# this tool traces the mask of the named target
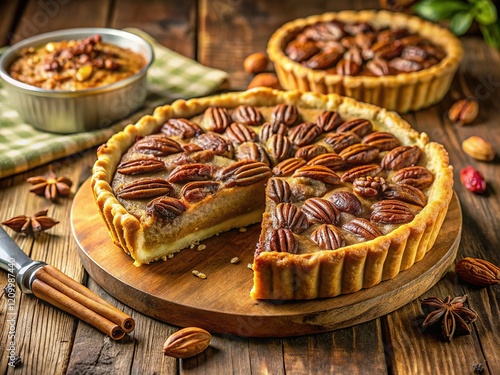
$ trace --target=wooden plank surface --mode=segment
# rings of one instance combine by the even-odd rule
[[[23,2],[20,0],[14,0],[12,1],[4,1],[0,3],[0,15],[2,15],[2,20],[0,23],[0,46],[11,44],[12,34],[12,28],[15,27],[16,23],[18,20],[23,7]]]

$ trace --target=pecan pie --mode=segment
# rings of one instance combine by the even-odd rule
[[[275,32],[268,43],[268,54],[275,67],[281,86],[289,90],[297,89],[322,93],[336,93],[378,105],[385,108],[402,112],[424,108],[441,100],[448,90],[463,53],[459,40],[446,29],[413,16],[385,11],[345,11],[337,13],[327,13],[293,21],[284,25]]]
[[[392,278],[421,259],[434,243],[451,199],[453,180],[447,154],[443,147],[414,130],[395,113],[342,96],[258,89],[250,91],[176,102],[156,109],[153,116],[147,116],[114,136],[98,150],[98,159],[93,169],[92,186],[96,201],[114,241],[133,257],[136,265],[166,258],[194,243],[220,232],[262,221],[261,236],[256,241],[254,264],[254,287],[250,296],[259,299],[308,299],[354,292]]]

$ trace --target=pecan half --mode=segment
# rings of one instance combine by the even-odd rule
[[[332,250],[340,248],[346,245],[343,237],[339,229],[333,225],[329,224],[322,224],[313,231],[311,235],[311,240],[317,244],[321,249],[328,250]]]
[[[365,176],[371,176],[373,177],[380,173],[381,169],[379,165],[375,164],[368,164],[352,168],[342,174],[341,178],[343,182],[352,182],[356,179]]]
[[[239,123],[247,125],[251,125],[253,126],[262,124],[263,120],[263,116],[259,110],[252,106],[246,105],[241,105],[236,108],[232,114],[233,120]]]
[[[361,65],[352,60],[344,59],[344,58],[340,60],[336,66],[336,72],[338,75],[347,76],[353,76],[357,75],[360,71],[361,69]]]
[[[292,144],[288,138],[288,137],[276,134],[273,134],[267,142],[267,146],[269,151],[269,154],[275,163],[278,163],[283,160],[289,157],[292,151]]]
[[[240,186],[246,186],[254,184],[260,181],[265,180],[272,176],[272,172],[266,164],[259,162],[248,160],[243,160],[234,163],[220,170],[218,174],[217,180],[224,182],[226,187]]]
[[[369,221],[363,218],[355,218],[342,226],[342,228],[361,237],[366,240],[371,240],[377,237],[382,235],[378,228]]]
[[[260,135],[260,140],[264,142],[268,140],[272,135],[276,134],[284,136],[287,136],[288,132],[288,128],[285,124],[281,123],[271,123],[267,122],[261,127],[259,137]]]
[[[306,164],[306,162],[304,159],[296,158],[289,158],[277,164],[272,170],[273,174],[276,176],[289,176],[293,174],[295,170],[296,170]]]
[[[376,58],[371,60],[366,63],[366,67],[370,72],[376,76],[385,76],[389,74],[390,74],[390,69],[388,64],[387,61],[379,58]]]
[[[371,207],[373,211],[370,216],[370,221],[378,223],[389,224],[400,224],[407,223],[413,220],[415,215],[407,204],[398,200],[383,200],[376,203]]]
[[[191,181],[211,180],[213,172],[213,166],[209,165],[197,163],[195,164],[189,164],[181,165],[175,168],[171,173],[168,180],[171,183],[183,183]]]
[[[379,151],[376,147],[366,144],[354,144],[342,150],[339,155],[347,164],[351,165],[355,165],[366,164],[373,161],[378,157]]]
[[[344,149],[350,146],[361,142],[361,138],[357,134],[351,132],[347,132],[343,133],[328,134],[323,141],[331,145],[333,149],[336,153],[340,153]]]
[[[329,48],[318,53],[317,53],[307,60],[302,62],[303,65],[311,69],[326,69],[334,65],[342,56],[341,50],[334,48]]]
[[[358,178],[353,181],[353,191],[357,194],[364,197],[376,197],[384,192],[388,189],[389,185],[384,178],[380,177],[363,176]]]
[[[148,136],[137,141],[133,147],[134,150],[141,153],[154,155],[157,156],[167,156],[176,153],[182,152],[183,150],[179,143],[161,134],[154,135]]]
[[[348,191],[339,191],[334,193],[328,198],[332,203],[339,211],[348,213],[355,216],[359,216],[363,210],[363,206],[359,199],[356,196],[356,195]]]
[[[297,158],[301,158],[307,161],[308,161],[320,155],[328,152],[328,151],[324,146],[320,145],[312,144],[313,145],[309,145],[301,147],[296,151],[295,156]]]
[[[251,142],[243,142],[238,148],[236,152],[236,160],[252,160],[261,162],[267,165],[270,165],[269,157],[263,146],[257,143]]]
[[[223,133],[230,124],[231,124],[232,120],[226,108],[218,107],[209,107],[204,112],[202,120],[202,124],[207,130],[212,131],[218,133]]]
[[[293,201],[293,197],[292,192],[290,186],[287,181],[282,179],[272,178],[268,180],[267,196],[275,202],[278,203],[290,203]]]
[[[338,155],[334,153],[324,153],[319,155],[312,159],[307,162],[307,165],[322,165],[327,167],[334,171],[337,170],[342,169],[345,165],[344,159]]]
[[[363,137],[362,142],[363,143],[373,146],[377,148],[381,151],[389,151],[401,145],[399,140],[391,133],[387,132],[373,132]]]
[[[305,215],[298,207],[291,203],[279,203],[276,207],[274,213],[277,228],[284,228],[289,229],[295,233],[299,233],[302,232],[308,228],[309,224]]]
[[[277,252],[285,252],[289,253],[294,254],[298,253],[298,243],[295,239],[293,232],[290,229],[284,228],[273,229],[270,239],[269,245],[270,251]]]
[[[188,139],[199,135],[204,132],[197,124],[187,119],[183,118],[171,118],[164,123],[161,128],[161,132],[167,136],[177,136],[183,139]]]
[[[127,184],[116,193],[117,197],[123,199],[143,199],[156,197],[165,195],[169,195],[172,193],[173,189],[172,185],[164,179],[158,178],[142,178],[144,179],[139,179]]]
[[[426,203],[426,198],[423,192],[416,188],[410,185],[402,184],[396,185],[390,184],[388,188],[383,192],[383,196],[387,199],[395,199],[403,201],[412,204],[424,207]]]
[[[329,132],[335,130],[344,121],[341,117],[337,112],[333,111],[324,111],[317,117],[316,124],[320,128],[322,132]]]
[[[344,25],[340,22],[332,21],[330,22],[321,22],[310,26],[304,30],[304,34],[310,39],[320,41],[339,40],[344,34]]]
[[[340,221],[340,213],[331,201],[321,198],[308,198],[304,203],[301,209],[302,211],[307,217],[310,222],[322,224],[329,224],[338,225]]]
[[[147,204],[146,209],[146,215],[151,216],[161,219],[166,222],[173,221],[176,217],[181,215],[187,208],[185,204],[181,201],[175,198],[163,196],[154,199]]]
[[[227,142],[223,137],[217,134],[211,133],[204,133],[194,139],[193,138],[193,142],[201,147],[205,150],[211,150],[217,155],[226,156],[224,157],[232,158],[234,150],[232,144]]]
[[[219,188],[221,182],[213,181],[195,181],[186,183],[181,190],[180,194],[187,202],[194,203],[200,201],[207,197],[209,195],[213,195]]]
[[[283,123],[288,126],[291,126],[295,124],[297,120],[299,115],[298,110],[296,106],[291,104],[290,105],[282,103],[275,106],[271,115],[271,123]]]
[[[393,183],[400,184],[404,184],[413,186],[419,189],[422,189],[432,184],[434,177],[432,173],[424,167],[420,166],[412,166],[410,167],[402,168],[392,175],[391,179]]]
[[[418,146],[400,146],[395,148],[385,155],[381,162],[381,168],[388,170],[398,170],[407,167],[411,166],[417,163],[420,157],[422,152]]]
[[[353,133],[357,134],[360,138],[372,131],[373,127],[371,121],[366,119],[357,118],[345,122],[339,126],[336,130],[337,133],[353,132]]]
[[[395,58],[389,62],[389,65],[393,68],[401,72],[413,72],[421,70],[423,68],[421,64],[418,62],[407,59],[401,58]]]
[[[401,53],[401,57],[408,60],[411,60],[422,63],[427,57],[427,53],[424,48],[422,48],[418,46],[413,45],[409,45],[404,47]]]
[[[228,139],[234,143],[241,143],[249,141],[256,141],[257,137],[256,133],[250,128],[243,124],[237,123],[233,123],[227,128],[225,133]]]
[[[320,133],[320,129],[316,124],[309,122],[304,122],[294,127],[289,131],[288,136],[291,142],[299,147],[311,144],[314,140]]]
[[[215,152],[211,150],[204,150],[200,147],[196,145],[192,144],[187,144],[195,147],[190,147],[191,150],[197,150],[189,153],[186,152],[178,156],[173,159],[171,164],[179,166],[180,165],[190,164],[197,163],[207,163],[211,161],[215,157]],[[183,145],[186,146],[188,145]]]
[[[308,178],[320,181],[326,184],[333,185],[339,184],[341,182],[340,178],[337,174],[327,167],[320,165],[308,165],[301,167],[294,172],[293,177],[297,178],[298,177]]]
[[[289,58],[297,62],[301,62],[307,60],[313,56],[321,50],[313,41],[309,41],[301,42],[296,40],[289,43],[286,48],[285,51]]]
[[[156,172],[165,169],[165,165],[163,161],[155,158],[137,158],[133,159],[120,163],[117,167],[117,172],[124,175],[134,175],[146,173]]]

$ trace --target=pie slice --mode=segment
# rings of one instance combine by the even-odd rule
[[[255,283],[250,295],[257,299],[309,299],[355,292],[392,278],[418,261],[431,249],[445,216],[452,195],[453,177],[447,154],[443,147],[414,130],[395,113],[342,96],[258,89],[250,91],[176,102],[156,109],[153,116],[146,116],[114,136],[98,150],[98,159],[93,168],[92,187],[99,210],[115,243],[131,256],[137,265],[173,257],[175,253],[217,233],[261,222],[262,230],[256,245],[253,267]]]

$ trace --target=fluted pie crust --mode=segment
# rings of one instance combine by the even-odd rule
[[[202,200],[185,211],[178,220],[165,225],[165,233],[174,227],[180,229],[180,233],[169,237],[165,234],[155,233],[152,237],[148,226],[143,223],[136,213],[128,211],[117,197],[112,185],[117,168],[123,157],[139,138],[156,133],[167,120],[173,118],[192,118],[201,114],[209,107],[222,107],[230,110],[242,105],[261,107],[273,107],[281,103],[292,104],[298,108],[317,113],[324,111],[337,111],[344,119],[361,118],[370,120],[375,130],[389,132],[395,135],[403,146],[418,146],[422,152],[419,164],[428,169],[433,175],[433,182],[425,191],[427,203],[410,222],[397,226],[393,230],[374,239],[331,250],[316,249],[306,254],[270,251],[268,232],[273,224],[269,218],[276,204],[267,197],[262,232],[253,263],[254,285],[250,294],[254,299],[310,299],[322,297],[331,297],[367,288],[394,277],[420,260],[432,248],[446,214],[452,196],[453,176],[447,153],[441,145],[430,141],[425,133],[419,133],[396,114],[385,109],[334,94],[303,93],[295,91],[285,92],[267,89],[255,89],[249,91],[196,99],[182,100],[157,108],[152,116],[144,116],[134,125],[129,125],[98,149],[98,158],[93,168],[92,188],[96,203],[114,242],[134,259],[136,265],[162,259],[198,241],[223,231],[248,225],[260,221],[263,210],[265,180],[246,186],[233,186]],[[233,213],[229,219],[227,213],[218,216],[212,208],[227,204],[230,200]],[[208,217],[200,227],[197,211]],[[244,212],[237,211],[237,204],[246,205]]]
[[[419,17],[385,11],[343,11],[336,13],[326,13],[292,21],[278,28],[268,42],[267,51],[269,58],[273,63],[282,87],[287,90],[311,91],[325,94],[334,93],[347,96],[401,113],[418,110],[439,102],[447,92],[463,55],[463,50],[460,42],[448,29],[423,20]],[[359,75],[353,76],[335,74],[324,70],[314,70],[292,60],[285,54],[284,49],[287,43],[299,32],[308,26],[323,22],[331,22],[337,20],[347,23],[366,22],[377,27],[389,27],[393,29],[403,28],[424,38],[445,50],[446,56],[437,64],[425,69],[414,72],[376,77]]]

